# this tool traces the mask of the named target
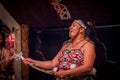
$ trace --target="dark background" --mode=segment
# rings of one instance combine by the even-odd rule
[[[26,24],[31,27],[41,28],[52,27],[61,27],[68,26],[71,22],[71,20],[61,20],[59,16],[54,9],[50,2],[50,0],[0,0],[0,1],[6,9],[12,16],[20,25],[25,24]],[[71,15],[72,19],[79,19],[90,20],[94,20],[97,26],[110,25],[115,25],[120,24],[120,19],[119,21],[120,16],[119,9],[120,6],[118,0],[61,0],[61,2],[60,3],[66,6],[69,11]]]

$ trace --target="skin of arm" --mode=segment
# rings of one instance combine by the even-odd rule
[[[93,66],[95,59],[95,49],[93,44],[89,42],[90,43],[87,43],[82,49],[83,54],[84,52],[84,64],[79,67],[73,69],[67,70],[62,70],[55,73],[56,76],[61,78],[69,76],[80,76],[85,75],[89,73],[93,67]]]
[[[37,67],[45,69],[52,69],[58,65],[59,64],[58,59],[58,58],[60,54],[64,48],[64,46],[62,46],[62,47],[55,57],[50,61],[40,61],[29,58],[22,59],[24,60],[22,61],[26,64],[30,64],[30,63]]]

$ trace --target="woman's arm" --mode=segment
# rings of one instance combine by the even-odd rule
[[[64,47],[61,48],[61,49],[54,58],[50,61],[40,61],[29,58],[22,59],[24,60],[22,61],[26,64],[30,64],[30,63],[34,65],[35,66],[39,67],[40,68],[47,69],[51,69],[55,67],[59,64],[58,59],[59,56]]]
[[[26,58],[22,61],[26,64],[32,64],[37,67],[45,69],[52,69],[53,68],[55,64],[54,65],[53,61],[40,61],[29,58]]]

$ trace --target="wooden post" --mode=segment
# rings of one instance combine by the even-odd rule
[[[21,45],[21,49],[23,53],[24,58],[25,57],[28,57],[29,55],[28,41],[29,29],[29,27],[25,24],[23,24],[21,28],[21,38],[22,44]],[[28,68],[29,66],[22,63],[21,68],[23,69],[21,70],[22,76],[22,80],[29,80],[29,69]]]

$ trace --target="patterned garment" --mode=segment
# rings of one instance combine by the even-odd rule
[[[65,49],[61,54],[58,60],[59,60],[59,64],[57,70],[58,71],[61,69],[66,70],[70,69],[83,65],[84,61],[84,55],[81,51],[81,49],[88,41],[84,43],[83,43],[82,47],[81,45],[79,49],[72,49],[68,50],[70,49]],[[55,80],[94,80],[94,76],[96,76],[94,74],[90,72],[91,74],[86,75],[82,76],[74,77],[67,77],[60,79],[62,78],[58,78]],[[68,46],[67,44],[66,48]]]
[[[72,50],[65,49],[62,53],[59,58],[59,63],[60,61],[58,68],[59,69],[64,69],[65,70],[77,67],[83,64],[83,58],[84,60],[83,53],[79,50],[81,49],[70,49]]]

